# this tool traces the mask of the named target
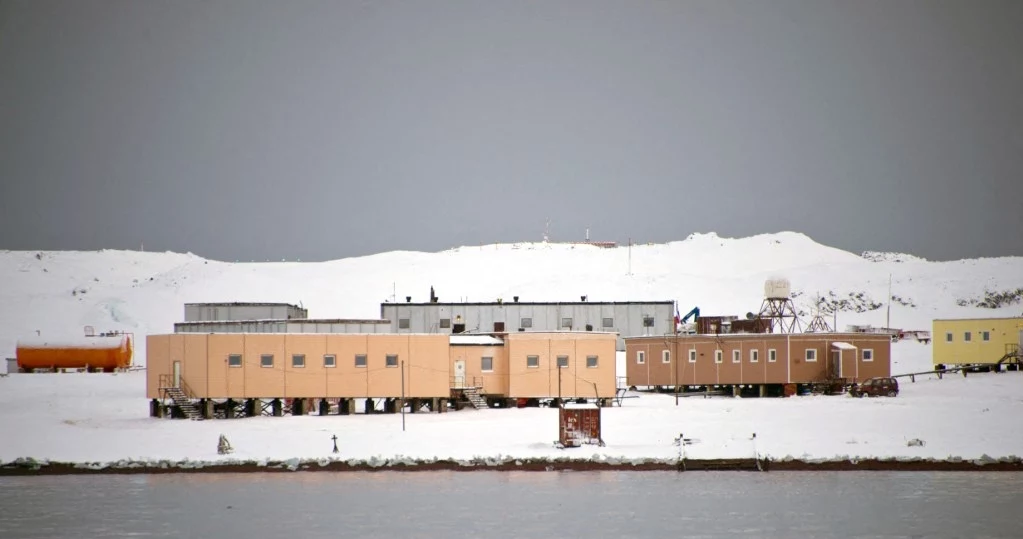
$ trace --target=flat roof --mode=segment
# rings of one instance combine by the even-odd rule
[[[388,306],[444,306],[448,307],[457,306],[505,306],[509,305],[526,306],[559,306],[564,305],[577,306],[594,305],[603,306],[626,305],[674,305],[675,301],[637,301],[609,302],[587,301],[547,302],[516,302],[512,301],[492,302],[428,302],[424,303],[414,302],[387,302],[381,303],[381,307]]]
[[[677,337],[681,339],[690,338],[705,338],[709,337],[726,339],[731,338],[778,338],[791,336],[806,337],[834,338],[841,337],[850,340],[862,340],[867,339],[871,340],[880,339],[890,340],[892,336],[888,333],[835,332],[804,332],[800,333],[739,333],[681,334],[675,335],[671,334],[623,336],[624,340],[657,339],[663,339]]]
[[[304,310],[304,308],[293,304],[287,303],[261,302],[201,302],[199,303],[185,303],[184,306],[209,306],[213,307],[230,306],[252,306],[263,307],[267,306],[271,307],[278,306],[291,307]]]
[[[933,322],[940,322],[971,321],[986,321],[995,320],[1004,321],[1017,320],[1023,323],[1023,316],[1015,316],[1013,317],[993,317],[971,318],[962,318],[940,319],[934,319]]]
[[[454,334],[449,337],[449,343],[452,345],[464,345],[487,346],[499,346],[504,345],[504,341],[502,339],[489,335],[478,335]]]
[[[292,318],[290,319],[262,319],[240,320],[216,320],[175,322],[175,325],[227,324],[230,325],[238,325],[252,323],[320,323],[341,324],[345,323],[358,324],[390,324],[390,320],[384,319],[324,319],[302,318]]]
[[[353,332],[337,333],[319,332],[284,331],[280,332],[235,332],[213,331],[202,331],[204,332],[184,333],[159,333],[149,334],[148,336],[213,335],[230,335],[234,336],[241,335],[266,336],[306,335],[315,336],[367,336],[390,337],[423,336],[430,336],[440,338],[448,337],[446,335],[437,333],[389,333]]]

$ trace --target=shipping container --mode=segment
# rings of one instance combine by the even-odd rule
[[[562,405],[559,409],[559,446],[564,447],[578,447],[584,444],[604,445],[601,433],[601,408],[595,404],[588,403],[582,404],[571,403]]]

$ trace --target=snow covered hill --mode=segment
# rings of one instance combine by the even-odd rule
[[[138,334],[172,332],[174,322],[182,319],[185,302],[222,301],[267,301],[303,304],[313,317],[379,318],[379,303],[397,298],[425,301],[432,285],[442,301],[487,301],[519,295],[523,301],[573,301],[586,294],[590,301],[677,300],[682,313],[697,305],[705,315],[743,314],[760,310],[765,279],[783,276],[791,281],[797,307],[808,314],[819,296],[846,307],[836,314],[839,330],[850,324],[884,325],[889,274],[896,299],[891,308],[891,326],[909,329],[930,329],[933,318],[1020,315],[1023,305],[1013,291],[1023,288],[1023,256],[934,263],[911,255],[870,252],[862,256],[821,245],[800,233],[785,232],[742,238],[722,238],[713,233],[691,235],[684,241],[607,249],[582,244],[524,243],[461,247],[437,253],[395,252],[323,262],[232,263],[209,260],[190,254],[119,251],[85,252],[0,251],[0,355],[13,358],[17,339],[30,335],[57,336],[80,335],[84,325],[93,325],[97,331],[124,330]],[[984,308],[983,298],[1006,292],[1000,308]],[[145,364],[144,339],[137,346],[136,363]]]
[[[315,317],[378,318],[380,302],[408,296],[424,302],[432,285],[442,301],[487,301],[519,295],[523,301],[624,300],[677,300],[683,313],[698,305],[704,314],[741,314],[761,308],[764,280],[783,276],[792,282],[797,308],[808,312],[820,298],[841,308],[837,324],[885,324],[889,278],[892,282],[891,325],[908,329],[930,329],[933,317],[1017,316],[1022,311],[1023,257],[933,263],[910,255],[883,253],[852,254],[817,244],[805,235],[789,232],[734,239],[703,233],[675,243],[605,249],[587,245],[528,243],[462,247],[438,253],[397,252],[318,263],[225,263],[187,254],[128,252],[0,252],[0,353],[13,357],[18,337],[81,335],[83,326],[145,334],[170,332],[183,315],[183,303],[207,301],[266,301],[300,303]],[[185,462],[223,462],[225,458],[324,458],[330,433],[338,433],[344,459],[467,458],[548,458],[562,455],[550,444],[556,435],[556,414],[548,409],[465,411],[455,414],[410,416],[408,433],[400,432],[395,417],[362,415],[212,422],[162,421],[148,418],[144,374],[20,375],[0,378],[0,433],[0,463],[24,457],[80,463],[170,459]],[[620,407],[604,410],[604,447],[571,458],[671,460],[677,451],[672,438],[684,430],[704,441],[691,451],[690,458],[746,457],[752,453],[750,433],[756,432],[759,453],[774,458],[836,459],[855,458],[1001,458],[1018,454],[1023,431],[1004,427],[1023,410],[1018,373],[937,378],[927,376],[905,381],[898,399],[807,397],[795,399],[688,399],[677,407],[670,395],[644,393]],[[930,364],[930,345],[902,341],[893,347],[893,372],[912,372]],[[219,434],[226,434],[238,449],[236,456],[218,456],[215,449]],[[136,364],[145,362],[144,340],[137,347]],[[927,446],[907,443],[919,437]]]

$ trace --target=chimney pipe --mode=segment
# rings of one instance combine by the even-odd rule
[[[517,303],[519,300],[519,296],[515,295],[517,296],[513,296],[513,301]]]
[[[406,296],[406,299],[407,303],[411,303],[411,301],[412,297],[410,296]]]

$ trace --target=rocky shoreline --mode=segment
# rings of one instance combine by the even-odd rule
[[[769,459],[709,459],[678,461],[668,460],[502,459],[475,459],[467,461],[447,460],[379,459],[347,461],[341,460],[231,461],[214,462],[182,461],[123,461],[108,463],[73,463],[20,459],[0,465],[0,476],[131,474],[203,473],[233,473],[393,471],[407,472],[442,471],[669,471],[911,471],[919,472],[962,471],[1023,472],[1023,460],[1017,457],[997,459],[985,457],[973,460],[959,459],[936,460],[932,459],[837,459],[833,460]]]

